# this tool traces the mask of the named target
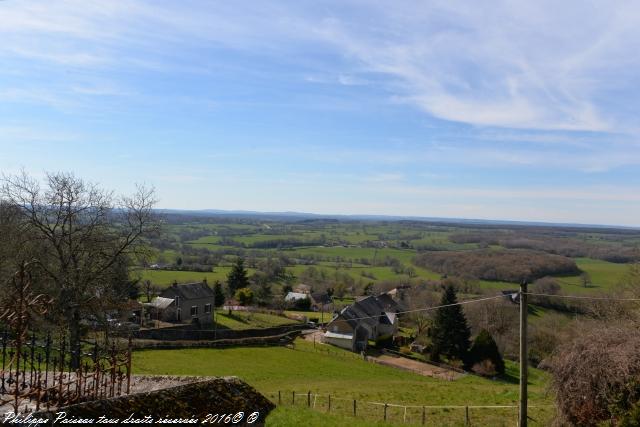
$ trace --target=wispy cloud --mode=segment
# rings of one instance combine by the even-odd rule
[[[366,2],[366,6],[330,1],[325,8],[305,8],[288,1],[255,4],[186,2],[179,5],[161,2],[125,1],[108,4],[94,1],[59,0],[43,3],[29,1],[4,4],[0,8],[4,53],[64,65],[91,66],[132,66],[136,62],[161,64],[154,59],[164,53],[177,51],[178,46],[205,44],[239,50],[263,50],[265,55],[302,52],[316,44],[331,48],[352,64],[330,76],[307,75],[309,81],[331,81],[343,85],[359,85],[368,81],[363,73],[380,73],[396,80],[386,83],[396,101],[411,103],[434,117],[476,125],[514,128],[607,131],[635,128],[634,117],[611,109],[613,102],[605,97],[610,91],[620,91],[636,85],[629,78],[640,66],[640,60],[633,54],[640,46],[640,6],[632,2],[585,5],[578,1],[558,2],[493,1],[483,7],[471,7],[465,2],[398,3],[391,8],[383,1]],[[147,58],[136,58],[139,51],[131,50],[132,46],[146,52]],[[38,33],[46,37],[33,42]]]
[[[173,189],[173,200],[200,204],[199,188],[214,183],[229,189],[224,202],[262,200],[269,209],[282,210],[266,202],[304,201],[310,207],[287,205],[302,210],[331,211],[331,200],[345,211],[362,209],[390,213],[455,215],[456,210],[490,217],[493,211],[524,219],[533,204],[546,200],[544,218],[582,216],[587,209],[571,208],[567,203],[583,206],[607,223],[606,207],[616,211],[616,221],[630,224],[640,205],[634,185],[640,184],[634,171],[640,164],[640,83],[640,4],[615,0],[611,2],[492,0],[481,5],[458,0],[417,2],[370,0],[235,2],[128,0],[105,2],[96,0],[0,1],[0,102],[0,142],[14,149],[4,153],[3,164],[19,164],[21,141],[108,141],[123,148],[114,151],[133,174],[141,173]],[[63,157],[92,171],[105,157],[77,152]],[[134,163],[140,152],[149,169],[161,164],[170,174],[156,175]],[[500,185],[516,180],[512,189]],[[563,185],[547,184],[555,179]]]
[[[396,77],[403,93],[398,98],[412,103],[439,118],[478,125],[518,128],[584,130],[599,131],[631,126],[630,117],[618,117],[603,104],[601,97],[606,91],[635,83],[628,80],[628,66],[637,69],[640,63],[632,53],[640,42],[640,6],[634,3],[618,2],[614,5],[576,2],[491,2],[483,7],[471,7],[467,2],[433,2],[417,5],[404,3],[389,8],[382,2],[376,2],[369,10],[372,21],[386,23],[371,28],[341,19],[325,20],[317,33],[373,70]]]

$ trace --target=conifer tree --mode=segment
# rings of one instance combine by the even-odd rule
[[[431,359],[438,361],[441,355],[445,356],[450,359],[456,359],[466,363],[468,360],[468,353],[470,342],[470,330],[465,316],[460,305],[450,305],[457,303],[456,291],[452,285],[447,285],[441,301],[441,305],[449,305],[446,307],[442,307],[437,310],[433,325],[430,332],[431,344]]]
[[[249,287],[249,281],[246,270],[244,266],[244,258],[238,257],[236,261],[228,275],[227,279],[227,283],[231,295],[234,295],[237,290],[243,288]]]
[[[504,374],[505,370],[505,366],[504,361],[499,351],[497,344],[491,335],[487,330],[483,329],[474,340],[469,353],[469,359],[471,364],[480,363],[488,359],[492,364],[497,374]]]
[[[221,282],[217,279],[214,284],[214,293],[215,295],[214,304],[216,308],[219,307],[223,306],[226,298],[225,299],[225,295]]]

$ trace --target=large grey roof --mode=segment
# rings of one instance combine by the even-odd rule
[[[392,310],[390,310],[385,307],[384,300],[380,301],[379,297],[372,296],[368,296],[343,309],[340,314],[343,319],[348,322],[350,326],[354,328],[361,322],[373,326],[379,323],[388,324],[393,324],[395,317]]]
[[[385,311],[392,311],[394,312],[400,309],[400,306],[389,294],[385,293],[376,297],[376,301],[377,300],[379,304],[381,304]]]

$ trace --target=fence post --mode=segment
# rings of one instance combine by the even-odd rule
[[[329,393],[328,398],[328,412],[332,411],[331,410],[331,396]]]
[[[295,403],[295,391],[293,391],[292,394],[292,405],[296,404]]]
[[[131,376],[132,366],[132,339],[131,334],[128,339],[127,352],[126,356],[127,358],[126,365],[127,379],[126,394],[130,393]]]
[[[469,407],[467,406],[465,406],[465,426],[468,427],[470,426]]]
[[[426,421],[426,411],[424,405],[422,408],[422,425],[424,425]]]
[[[281,393],[282,392],[278,391],[278,405],[282,404],[281,403]]]
[[[311,391],[308,391],[307,397],[308,407],[311,407]]]
[[[387,411],[388,405],[386,402],[384,405],[384,415],[383,420],[386,421],[387,421]]]
[[[354,398],[353,403],[353,414],[355,418],[357,415],[357,402]]]

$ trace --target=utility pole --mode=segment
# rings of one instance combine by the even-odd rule
[[[527,312],[528,308],[527,303],[527,283],[525,279],[520,286],[520,399],[519,422],[519,427],[527,427],[527,403],[528,399],[527,392],[528,370],[527,331]]]
[[[214,297],[213,300],[213,316],[214,336],[214,341],[218,340],[217,339],[217,330],[216,307],[217,294],[216,293],[216,283],[214,283],[213,290]]]

